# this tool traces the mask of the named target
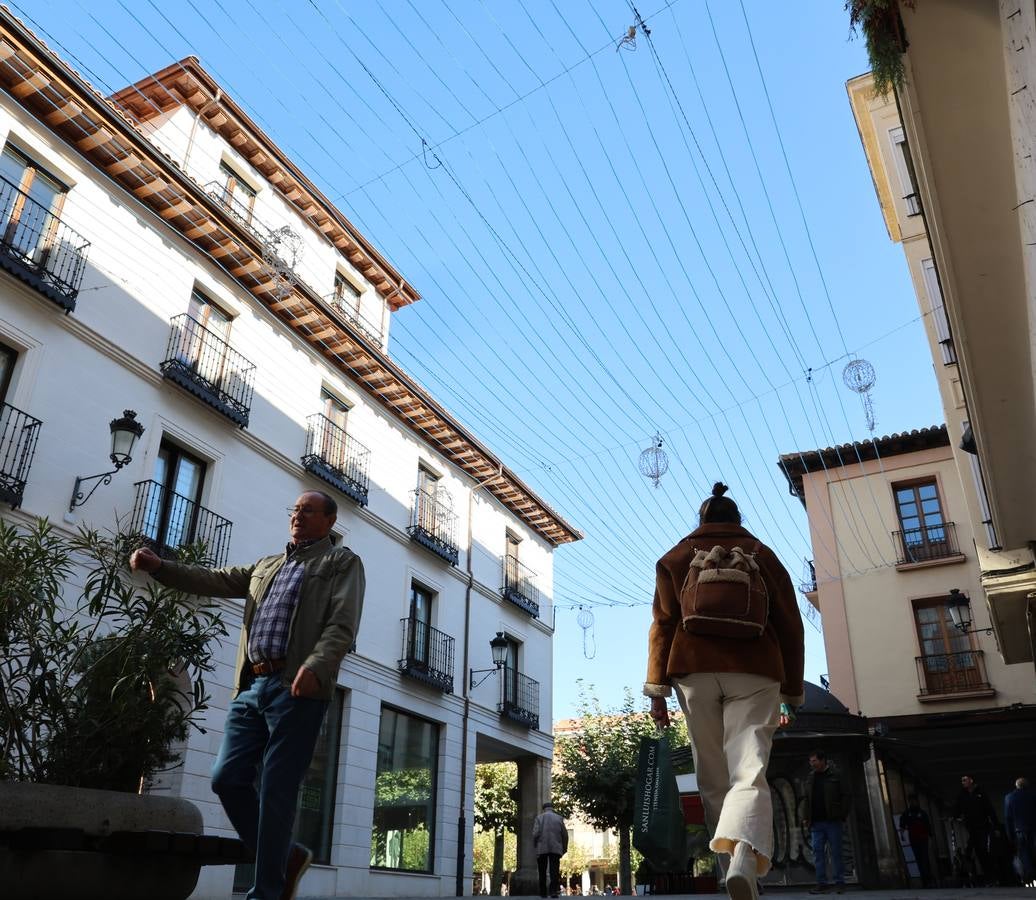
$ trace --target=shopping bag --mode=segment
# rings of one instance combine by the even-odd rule
[[[687,862],[686,832],[676,779],[672,765],[668,738],[663,736],[641,737],[634,802],[633,844],[658,872],[684,871]]]

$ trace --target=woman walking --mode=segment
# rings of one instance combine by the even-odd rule
[[[652,624],[649,635],[648,668],[644,694],[651,698],[651,715],[662,728],[670,725],[666,702],[674,687],[688,724],[699,788],[712,837],[711,850],[731,855],[726,878],[727,893],[734,900],[755,900],[758,896],[757,878],[768,873],[773,849],[772,803],[765,775],[774,732],[779,725],[788,725],[789,709],[803,704],[803,628],[790,576],[772,551],[741,526],[741,514],[721,482],[699,509],[700,525],[657,562]]]

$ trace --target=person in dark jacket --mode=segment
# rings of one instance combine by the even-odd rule
[[[815,749],[809,756],[810,771],[806,783],[805,818],[802,823],[804,829],[808,829],[815,860],[817,884],[810,894],[827,893],[830,886],[827,880],[827,851],[831,853],[833,886],[836,893],[842,893],[845,889],[843,855],[843,825],[849,809],[851,798],[849,787],[841,773],[828,759],[824,751]]]
[[[934,886],[931,872],[929,843],[932,832],[931,823],[927,814],[921,808],[916,795],[908,798],[908,807],[901,815],[899,819],[899,829],[906,834],[919,870],[922,886],[926,888]]]
[[[1022,777],[1015,781],[1016,789],[1005,797],[1004,811],[1005,822],[1008,838],[1014,843],[1015,857],[1022,882],[1028,884],[1036,880],[1036,791],[1032,790],[1027,779]]]
[[[560,888],[560,859],[567,851],[569,838],[564,819],[554,811],[551,801],[543,804],[543,811],[535,818],[533,828],[533,844],[537,857],[540,893],[540,897],[550,897],[555,898],[559,896]]]
[[[803,705],[804,629],[790,577],[774,553],[740,525],[741,517],[736,502],[725,496],[726,486],[718,483],[699,510],[699,527],[665,554],[656,565],[656,583],[644,694],[651,698],[651,715],[662,728],[670,724],[666,700],[675,689],[687,722],[707,824],[712,832],[711,850],[731,855],[726,877],[727,893],[736,900],[757,900],[757,878],[769,871],[773,852],[772,801],[766,773],[774,732],[779,725],[789,724],[779,708],[782,701],[790,708]],[[760,635],[749,639],[698,633],[687,627],[680,597],[697,555],[739,551],[757,567],[758,578],[748,578],[749,583],[762,582],[769,611]]]
[[[994,867],[989,851],[990,834],[997,822],[994,810],[984,791],[978,786],[971,775],[966,774],[961,777],[962,787],[954,806],[954,815],[962,820],[968,832],[969,837],[965,852],[977,858],[982,870],[983,879],[988,883],[995,879]]]

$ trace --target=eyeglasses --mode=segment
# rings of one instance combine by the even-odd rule
[[[285,509],[290,517],[300,516],[299,517],[315,515],[320,511],[316,509],[308,507],[290,507]]]

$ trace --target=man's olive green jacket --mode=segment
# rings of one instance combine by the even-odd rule
[[[301,665],[315,673],[320,685],[320,699],[332,699],[338,670],[346,653],[353,650],[361,616],[366,577],[360,558],[347,548],[336,548],[327,537],[297,551],[294,558],[303,562],[305,567],[298,600],[290,625],[285,667],[280,674],[286,686],[292,683]],[[251,566],[214,569],[165,561],[152,577],[164,585],[200,596],[245,598],[243,625],[237,653],[235,694],[247,688],[253,678],[247,660],[248,634],[256,612],[266,595],[274,577],[286,561],[286,553],[262,558]]]

